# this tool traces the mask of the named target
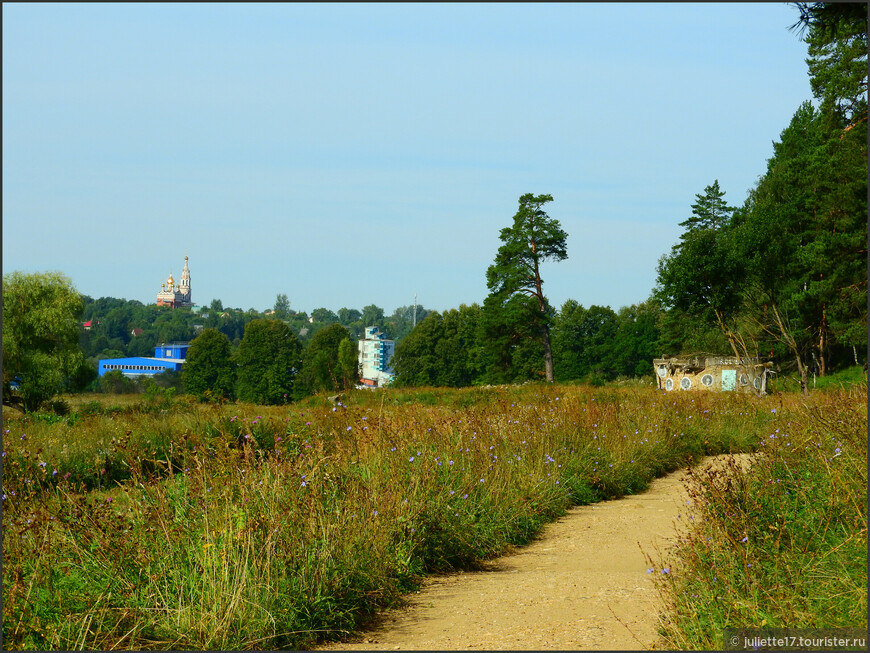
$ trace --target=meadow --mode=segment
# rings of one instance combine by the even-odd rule
[[[8,649],[299,649],[355,630],[381,608],[400,604],[428,573],[469,568],[534,538],[541,526],[572,506],[643,491],[652,479],[716,453],[757,452],[752,472],[694,477],[697,526],[664,559],[650,562],[666,603],[662,635],[673,648],[708,648],[719,627],[775,625],[866,626],[866,380],[862,385],[827,389],[807,397],[785,392],[761,398],[737,394],[663,393],[644,386],[527,385],[482,388],[350,391],[333,402],[322,395],[281,407],[201,404],[165,392],[137,398],[71,397],[68,416],[4,414],[3,489],[4,647]]]

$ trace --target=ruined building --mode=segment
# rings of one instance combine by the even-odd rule
[[[699,391],[750,392],[759,395],[766,394],[768,377],[772,372],[772,362],[761,362],[757,359],[739,359],[735,357],[711,356],[702,355],[689,357],[664,357],[653,361],[658,387],[666,391]]]

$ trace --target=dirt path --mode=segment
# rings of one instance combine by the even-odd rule
[[[377,625],[345,643],[327,645],[317,650],[560,650],[593,649],[624,650],[651,649],[657,642],[658,600],[644,554],[664,550],[675,535],[678,514],[685,518],[687,498],[682,483],[686,473],[680,471],[653,481],[646,493],[571,509],[565,517],[545,527],[538,541],[493,561],[486,571],[452,574],[430,578],[419,592],[410,598],[408,607],[384,613]],[[703,464],[720,464],[723,457],[707,458]]]

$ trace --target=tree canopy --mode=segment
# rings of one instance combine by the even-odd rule
[[[3,329],[2,338],[3,360],[3,403],[13,405],[19,402],[26,411],[35,411],[45,402],[63,390],[71,376],[77,373],[84,361],[78,342],[83,300],[68,277],[58,272],[49,272],[28,274],[16,271],[3,276]],[[12,384],[17,385],[17,392],[12,392]]]

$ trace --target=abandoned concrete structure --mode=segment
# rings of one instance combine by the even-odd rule
[[[666,391],[722,391],[749,392],[761,395],[766,394],[768,377],[771,373],[772,362],[761,362],[757,359],[739,359],[735,357],[709,356],[702,356],[688,357],[664,357],[653,361],[658,387]]]

